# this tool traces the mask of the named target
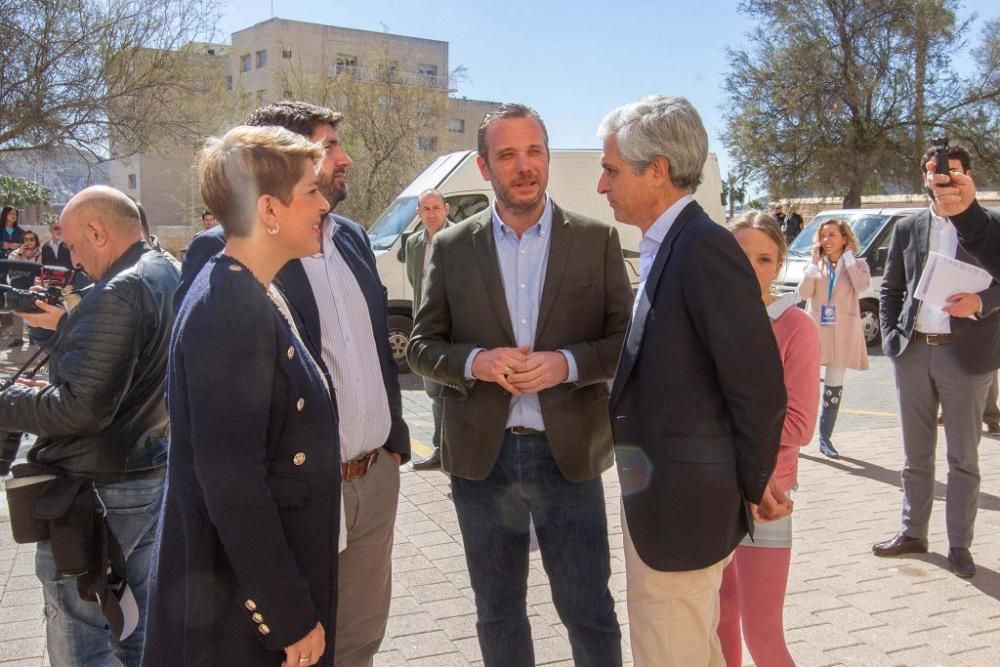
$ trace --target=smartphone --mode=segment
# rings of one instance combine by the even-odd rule
[[[933,139],[933,143],[936,148],[934,157],[937,174],[949,176],[949,184],[950,182],[950,166],[948,154],[949,141],[948,137],[944,136]]]

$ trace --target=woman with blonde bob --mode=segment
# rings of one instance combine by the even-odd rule
[[[340,468],[336,418],[323,367],[313,360],[299,336],[284,301],[271,282],[286,261],[320,252],[320,225],[330,206],[317,187],[317,166],[324,149],[298,135],[278,127],[236,127],[220,139],[209,139],[200,157],[199,172],[202,198],[226,229],[226,246],[199,272],[179,310],[173,331],[168,370],[168,399],[171,429],[167,484],[153,568],[143,666],[238,665],[242,667],[332,665],[337,599],[337,560],[340,519]]]
[[[776,220],[763,212],[751,211],[731,225],[732,232],[745,253],[757,277],[763,302],[767,310],[780,352],[788,401],[773,478],[781,492],[786,494],[797,486],[798,450],[811,441],[817,418],[820,346],[815,324],[807,314],[796,307],[799,298],[793,293],[778,298],[771,292],[771,284],[780,271],[786,252],[784,236]],[[783,606],[789,570],[792,536],[792,515],[773,522],[755,521],[754,538],[746,537],[736,549],[732,560],[725,570],[720,591],[720,619],[718,632],[727,666],[742,666],[742,644],[744,639],[756,664],[777,667],[795,665],[786,646],[783,631]]]
[[[858,250],[858,241],[851,227],[843,220],[834,219],[823,222],[817,230],[810,263],[798,288],[799,297],[808,300],[808,310],[820,328],[821,363],[825,368],[819,431],[820,451],[827,456],[836,459],[839,455],[831,440],[841,403],[846,369],[865,370],[869,368],[867,349],[860,312],[859,296],[868,289],[871,281],[869,268],[865,260],[854,257]]]

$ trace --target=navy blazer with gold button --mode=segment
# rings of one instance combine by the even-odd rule
[[[327,631],[326,651],[318,665],[332,665],[336,609],[341,470],[335,406],[328,395],[323,371],[251,273],[231,258],[219,254],[199,272],[178,314],[172,338],[168,374],[168,402],[171,424],[167,485],[158,534],[147,613],[144,666],[230,665],[272,667],[283,661],[283,648],[303,638],[319,621]]]

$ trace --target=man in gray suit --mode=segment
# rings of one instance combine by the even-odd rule
[[[421,304],[422,284],[430,265],[429,257],[434,237],[441,230],[453,224],[448,220],[449,206],[440,192],[434,189],[429,189],[419,193],[417,201],[417,213],[423,226],[422,230],[411,235],[406,241],[405,262],[406,275],[413,290],[413,301],[412,312],[416,315]],[[434,426],[432,442],[434,450],[430,456],[411,465],[417,471],[434,470],[441,468],[440,448],[441,438],[442,385],[424,377],[424,389],[431,400]]]
[[[913,297],[930,252],[936,252],[969,264],[979,264],[959,243],[958,232],[934,200],[934,192],[929,190],[932,202],[928,210],[908,217],[896,225],[890,246],[881,291],[881,325],[884,352],[892,360],[899,399],[905,457],[901,476],[903,489],[902,528],[896,536],[873,546],[875,556],[887,557],[928,551],[928,527],[933,500],[937,411],[941,405],[948,452],[946,523],[950,547],[948,559],[954,574],[967,578],[975,575],[975,565],[970,552],[979,495],[978,445],[981,437],[981,421],[994,370],[1000,365],[1000,287],[996,282],[980,293],[961,293],[949,296],[949,305],[942,308]],[[965,174],[970,171],[970,155],[964,148],[954,145],[947,150],[952,173]],[[935,153],[933,148],[924,155],[921,166],[925,173]]]
[[[620,631],[608,585],[610,565],[601,473],[612,464],[611,432],[608,416],[608,382],[614,374],[633,302],[617,235],[612,227],[561,209],[546,193],[549,159],[547,132],[536,111],[522,105],[506,104],[488,113],[479,129],[478,165],[484,178],[491,181],[496,196],[492,207],[437,235],[408,353],[409,364],[416,372],[443,384],[442,468],[449,474],[477,607],[477,629],[485,666],[521,667],[535,664],[526,606],[530,520],[534,524],[555,607],[567,629],[576,665],[621,665]]]

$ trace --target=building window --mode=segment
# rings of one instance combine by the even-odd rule
[[[292,59],[292,50],[283,49],[282,54],[283,59],[290,60]]]
[[[418,150],[427,152],[436,151],[437,149],[437,137],[418,137],[417,142],[417,146]]]
[[[225,77],[225,82],[226,90],[231,91],[233,88],[233,78],[230,74]]]
[[[378,100],[378,104],[381,111],[387,111],[396,108],[396,99],[392,97],[386,96],[379,96]]]
[[[449,121],[448,128],[449,132],[456,133],[465,133],[465,119],[451,119]]]
[[[437,84],[438,69],[437,65],[427,64],[419,64],[417,68],[417,73],[425,85],[432,86],[436,86]]]
[[[128,189],[133,190],[137,189],[137,175],[133,173],[128,175]]]
[[[346,54],[337,54],[336,59],[335,74],[338,75],[344,73],[354,76],[358,76],[358,61],[357,56]]]
[[[266,67],[267,63],[267,50],[260,50],[255,53],[256,63],[256,68],[261,68]]]
[[[240,57],[240,72],[249,72],[251,69],[251,54],[245,54]]]

